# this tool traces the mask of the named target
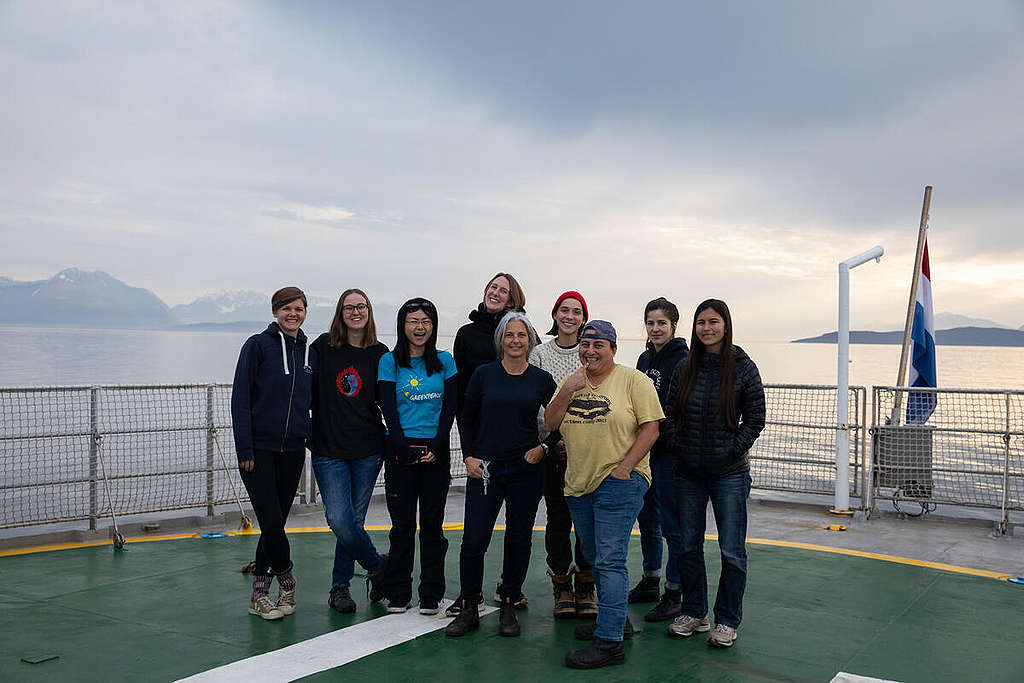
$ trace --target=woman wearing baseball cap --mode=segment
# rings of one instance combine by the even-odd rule
[[[579,342],[579,356],[582,367],[564,380],[545,412],[545,429],[560,430],[567,449],[565,496],[585,555],[594,568],[599,605],[596,623],[577,626],[574,633],[578,639],[591,641],[588,647],[566,653],[566,665],[572,668],[590,669],[625,662],[622,639],[633,634],[627,618],[628,573],[626,562],[630,534],[651,480],[648,452],[659,436],[659,423],[665,417],[657,392],[651,380],[639,370],[614,363],[618,339],[614,328],[608,321],[594,320],[583,325]]]

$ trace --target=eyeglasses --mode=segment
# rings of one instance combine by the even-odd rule
[[[342,305],[342,311],[349,314],[355,311],[364,312],[368,310],[368,305],[364,303],[360,303],[355,305]]]

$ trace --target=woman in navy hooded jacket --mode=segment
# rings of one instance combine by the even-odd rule
[[[679,615],[681,606],[679,560],[681,548],[677,500],[674,482],[674,464],[666,437],[665,420],[661,426],[662,434],[650,451],[652,484],[645,495],[643,507],[638,516],[641,542],[643,577],[629,594],[629,603],[660,602],[645,615],[645,620],[653,622],[669,620]],[[688,356],[688,348],[685,339],[675,336],[679,315],[677,306],[662,296],[649,302],[645,307],[644,316],[648,339],[646,351],[638,358],[636,368],[649,376],[654,384],[666,415],[670,414],[667,402],[670,381],[676,369]],[[663,548],[663,538],[668,547],[668,555],[665,568],[666,579],[664,595],[659,593]]]
[[[233,430],[240,473],[259,523],[261,534],[256,550],[249,613],[270,620],[279,619],[295,611],[295,587],[289,543],[284,528],[298,485],[305,459],[305,446],[311,430],[310,410],[315,356],[301,327],[306,315],[307,302],[304,293],[296,287],[284,287],[272,296],[272,312],[276,319],[264,332],[251,336],[241,348],[233,384],[231,403]],[[279,585],[278,599],[273,603],[268,596],[275,575]]]

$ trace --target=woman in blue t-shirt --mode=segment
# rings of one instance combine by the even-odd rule
[[[414,298],[402,305],[397,314],[398,341],[393,351],[382,356],[378,368],[378,396],[388,430],[385,469],[386,500],[392,523],[390,549],[382,576],[375,577],[371,601],[388,598],[388,612],[405,612],[411,604],[416,512],[419,503],[420,545],[419,611],[423,614],[436,614],[445,591],[444,563],[448,544],[442,529],[446,500],[450,482],[450,433],[454,419],[457,399],[456,366],[450,353],[436,349],[438,315],[435,306],[424,298]]]
[[[484,559],[498,513],[504,503],[506,524],[500,601],[499,634],[503,636],[519,636],[520,628],[515,612],[515,601],[519,597],[529,564],[533,524],[543,489],[543,472],[538,464],[551,446],[540,442],[537,420],[538,411],[549,402],[557,387],[550,373],[528,363],[529,354],[538,343],[536,331],[522,312],[507,312],[499,322],[493,338],[498,360],[478,367],[469,381],[459,422],[461,441],[467,473],[464,532],[460,555],[461,591],[457,618],[445,628],[448,636],[459,637],[479,628],[478,603],[483,581]],[[557,433],[549,438],[557,441]]]

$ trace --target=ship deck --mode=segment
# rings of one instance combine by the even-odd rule
[[[252,556],[257,536],[228,529],[197,529],[174,534],[129,535],[127,547],[118,552],[103,540],[0,550],[2,614],[0,621],[0,681],[180,680],[251,681],[273,680],[536,680],[587,675],[587,680],[830,681],[840,672],[898,681],[1020,680],[1024,665],[1024,587],[1004,580],[1024,570],[1024,538],[994,535],[983,524],[921,519],[835,519],[816,508],[755,499],[751,504],[748,582],[740,637],[730,650],[711,649],[700,635],[687,639],[668,638],[664,625],[643,622],[648,605],[631,605],[630,616],[639,630],[626,646],[627,664],[580,675],[563,667],[564,651],[583,645],[571,637],[576,620],[552,620],[550,585],[544,573],[542,530],[534,533],[534,556],[524,589],[531,606],[519,612],[522,637],[499,638],[496,612],[483,616],[480,631],[457,640],[444,637],[444,617],[387,614],[383,606],[368,604],[357,577],[352,590],[359,607],[355,614],[339,615],[327,607],[334,539],[315,512],[292,519],[290,535],[298,582],[298,612],[277,623],[246,615],[250,579],[238,571]],[[454,488],[449,510],[448,597],[457,594],[461,494]],[[492,587],[500,572],[501,532],[497,530],[487,557],[485,588]],[[386,548],[386,513],[376,499],[369,517],[378,548]],[[712,602],[720,565],[714,533],[706,546]],[[640,565],[639,537],[633,535],[628,562],[634,579]],[[847,531],[826,531],[829,523],[845,524]],[[208,531],[226,531],[225,536],[203,538]]]

